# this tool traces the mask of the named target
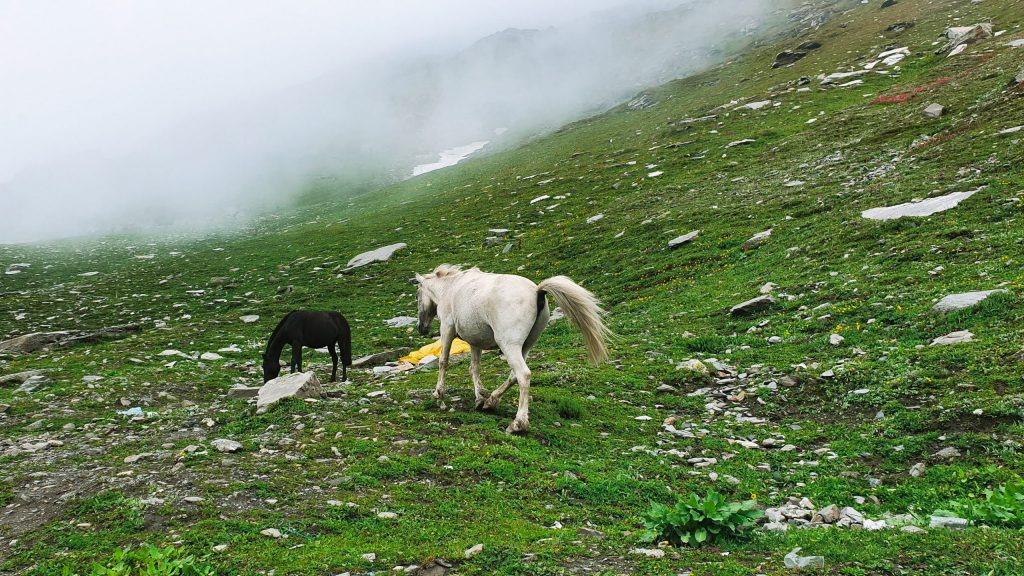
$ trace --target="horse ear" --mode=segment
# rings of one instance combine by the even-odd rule
[[[414,284],[420,284],[424,281],[424,277],[418,273],[415,273],[415,277],[410,281]]]

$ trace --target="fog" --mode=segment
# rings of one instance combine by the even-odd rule
[[[646,0],[548,0],[316,1],[241,1],[168,2],[135,0],[67,3],[0,0],[0,244],[115,232],[143,232],[239,225],[254,215],[300,200],[341,199],[421,172],[443,151],[488,142],[477,154],[485,154],[623,101],[643,88],[700,69],[716,61],[723,43],[749,37],[782,3],[763,0]]]

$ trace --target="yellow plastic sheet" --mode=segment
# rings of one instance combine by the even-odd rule
[[[430,344],[426,345],[404,357],[400,358],[400,362],[408,362],[417,365],[422,358],[432,355],[440,357],[441,351],[441,341],[440,339]],[[451,346],[450,354],[454,356],[460,354],[470,352],[470,345],[466,342],[456,337]]]

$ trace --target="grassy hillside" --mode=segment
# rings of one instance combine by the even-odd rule
[[[226,574],[363,574],[446,559],[458,574],[783,574],[783,556],[795,547],[825,558],[827,572],[841,574],[1012,574],[1024,552],[1022,532],[1004,528],[930,529],[927,534],[839,529],[756,531],[747,539],[699,549],[672,549],[660,560],[633,553],[648,505],[710,488],[772,507],[794,497],[855,508],[870,518],[909,513],[923,518],[952,499],[970,499],[1020,477],[1024,360],[1023,132],[999,134],[1024,122],[1022,87],[1007,87],[1024,62],[1024,50],[1006,44],[1024,37],[1024,1],[899,0],[893,7],[860,4],[811,33],[753,51],[716,69],[648,92],[657,105],[644,110],[616,109],[519,148],[411,180],[352,202],[267,217],[244,232],[199,240],[123,238],[77,244],[0,247],[0,263],[31,263],[20,273],[0,276],[0,336],[141,322],[145,329],[130,338],[0,358],[0,374],[46,368],[48,381],[31,394],[0,386],[0,574],[83,573],[125,545],[145,542],[183,546]],[[257,385],[260,345],[285,311],[303,307],[341,310],[352,322],[356,356],[429,341],[383,320],[416,311],[410,277],[446,261],[539,279],[566,273],[603,298],[615,333],[611,363],[587,367],[579,334],[563,321],[548,327],[530,361],[534,377],[530,435],[515,438],[503,432],[515,409],[510,395],[495,414],[474,411],[466,362],[450,373],[447,410],[431,399],[435,371],[385,377],[358,370],[321,402],[290,401],[260,416],[244,401],[224,397],[233,384]],[[958,207],[927,217],[878,222],[860,216],[866,209],[979,188]],[[944,27],[985,21],[1005,34],[976,43],[954,58],[933,54]],[[822,87],[817,75],[860,69],[884,50],[906,46],[912,54],[895,66],[878,65],[853,87]],[[931,306],[949,293],[1007,289],[970,310],[940,315]],[[337,275],[355,254],[397,241],[409,244],[389,262]],[[724,384],[675,365],[691,359],[718,359],[744,377]],[[754,297],[770,281],[776,306],[752,316],[730,315],[729,307]],[[823,45],[789,68],[770,69],[776,53],[812,39]],[[484,383],[492,389],[507,372],[504,361],[491,352],[484,359]],[[975,342],[929,347],[931,340],[957,330],[972,331]],[[483,243],[489,228],[511,228],[511,249]],[[243,451],[224,455],[209,445],[217,437],[240,441]],[[326,380],[330,358],[307,350],[307,362]],[[212,362],[194,358],[233,345],[243,350]],[[674,251],[666,242],[695,229],[700,236]],[[746,239],[770,228],[767,242],[745,251]],[[939,119],[921,113],[932,101],[946,106]],[[671,418],[692,437],[673,434],[661,424]],[[902,33],[885,31],[898,21],[915,23]],[[118,415],[128,407],[142,407],[144,418]],[[480,542],[483,553],[464,560],[463,551]],[[716,458],[712,466],[692,466],[695,457]],[[948,460],[933,455],[946,447],[959,452]],[[159,356],[171,348],[191,357]],[[277,528],[286,540],[260,535]],[[741,105],[771,100],[757,111]]]

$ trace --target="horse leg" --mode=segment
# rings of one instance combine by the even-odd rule
[[[471,350],[471,359],[470,372],[474,387],[475,401],[475,405],[478,410],[483,408],[485,403],[488,398],[488,394],[482,384],[480,372],[481,367],[480,365],[482,349],[472,345]]]
[[[335,343],[329,343],[328,349],[332,359],[333,366],[331,378],[330,382],[335,382],[337,377],[338,357],[335,347]]]
[[[293,373],[297,372],[301,372],[302,368],[302,349],[301,345],[292,344],[292,355],[291,364],[290,368]]]
[[[529,395],[531,372],[520,349],[509,349],[506,354],[507,360],[514,374],[519,385],[519,400],[517,412],[514,419],[506,429],[506,433],[515,434],[525,433],[529,428]]]
[[[451,346],[455,337],[454,327],[448,327],[442,324],[441,329],[441,353],[438,364],[438,381],[433,394],[434,398],[441,400],[444,396],[446,371],[448,363]]]
[[[517,380],[515,371],[511,370],[509,376],[503,384],[494,390],[491,394],[485,401],[482,410],[489,411],[496,409],[502,397],[505,393]],[[524,362],[533,343],[528,341],[524,344],[522,354]]]

